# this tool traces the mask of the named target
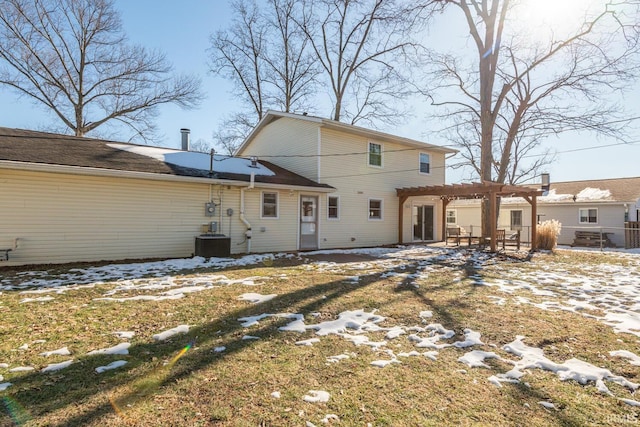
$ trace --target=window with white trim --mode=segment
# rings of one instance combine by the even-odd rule
[[[376,167],[382,167],[382,145],[377,143],[369,142],[368,147],[368,165]]]
[[[339,197],[335,196],[328,196],[327,203],[327,218],[331,220],[335,220],[339,219]]]
[[[372,220],[381,220],[382,218],[382,209],[383,201],[380,199],[369,199],[369,219]]]
[[[510,213],[510,226],[511,230],[522,230],[522,210],[511,210]]]
[[[422,174],[429,174],[430,172],[430,155],[426,153],[419,153],[419,172]]]
[[[261,218],[278,218],[278,192],[262,192],[262,203]]]
[[[458,223],[457,222],[457,211],[455,210],[450,210],[450,209],[446,211],[446,223],[450,225]]]
[[[595,208],[580,208],[579,211],[579,224],[598,224],[598,210]]]

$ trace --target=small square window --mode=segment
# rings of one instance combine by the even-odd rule
[[[370,199],[369,202],[369,219],[374,219],[378,220],[382,219],[382,200],[376,199]]]
[[[369,145],[368,160],[368,164],[371,166],[382,167],[382,145],[380,144],[370,142]]]
[[[339,198],[335,196],[329,196],[327,205],[328,207],[327,215],[328,219],[338,219],[339,217]]]
[[[522,210],[514,210],[510,211],[510,224],[511,230],[522,230]]]
[[[598,213],[597,209],[588,209],[584,208],[586,209],[579,209],[579,223],[582,224],[597,224],[598,220]]]
[[[274,193],[262,192],[262,218],[278,218],[278,194]]]
[[[429,174],[430,172],[430,155],[425,153],[420,153],[419,158],[420,163],[419,166],[419,170],[421,174]]]
[[[446,223],[449,224],[456,224],[457,222],[457,214],[456,210],[447,210],[446,213]]]

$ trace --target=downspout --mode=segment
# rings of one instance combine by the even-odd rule
[[[250,183],[248,187],[243,187],[240,191],[240,218],[247,228],[246,233],[245,231],[245,236],[247,240],[247,253],[251,253],[251,247],[252,227],[250,223],[246,219],[244,213],[244,209],[245,201],[244,199],[246,190],[250,190],[254,188],[255,173],[254,175],[253,171],[250,176]]]

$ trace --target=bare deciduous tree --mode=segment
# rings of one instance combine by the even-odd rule
[[[455,116],[455,121],[449,130],[453,140],[461,145],[463,155],[482,180],[514,183],[536,172],[549,158],[528,164],[525,159],[545,136],[569,130],[589,129],[609,136],[622,137],[621,128],[610,119],[621,114],[616,105],[606,102],[610,93],[621,89],[636,77],[638,52],[637,1],[603,2],[602,9],[588,17],[571,33],[560,38],[553,36],[536,44],[526,44],[517,31],[516,21],[512,19],[518,0],[435,0],[429,4],[445,9],[454,5],[462,14],[475,48],[472,62],[466,64],[462,54],[442,54],[433,56],[437,69],[433,75],[438,83],[429,94],[434,97],[446,97],[442,89],[449,92],[449,100],[433,100],[433,104],[447,107],[446,112],[438,117]],[[483,231],[490,229],[489,203],[483,205]]]
[[[270,104],[275,104],[275,108],[285,112],[304,111],[310,111],[315,110],[311,103],[316,88],[319,71],[315,65],[315,61],[308,47],[308,40],[297,22],[296,0],[268,0],[270,7],[267,17],[270,24],[277,33],[279,43],[269,45],[263,59],[268,66],[266,81],[273,87],[273,93],[270,97]]]
[[[127,44],[121,25],[119,14],[115,9],[111,0],[3,0],[0,5],[0,82],[49,109],[77,136],[82,136],[107,123],[121,122],[145,140],[154,127],[153,120],[158,105],[172,103],[187,108],[196,106],[201,99],[199,79],[188,76],[173,76],[171,67],[162,54]]]
[[[425,8],[408,9],[401,0],[319,0],[311,1],[289,0],[268,0],[268,7],[258,6],[255,0],[236,0],[233,4],[235,19],[229,28],[212,36],[210,54],[212,71],[234,82],[234,93],[245,105],[245,109],[227,118],[216,133],[219,144],[228,147],[236,146],[268,109],[276,109],[288,112],[308,112],[323,115],[319,110],[332,108],[331,118],[352,123],[363,122],[375,126],[381,123],[397,123],[406,111],[399,107],[399,101],[410,93],[405,81],[409,69],[417,63],[419,44],[412,41],[412,35],[425,28]],[[329,102],[323,99],[324,93],[329,95]]]
[[[267,25],[254,1],[238,0],[231,3],[235,14],[234,20],[229,29],[219,31],[210,37],[211,45],[209,50],[211,71],[227,78],[234,83],[234,94],[250,106],[251,111],[255,114],[256,122],[261,119],[265,112],[265,103],[266,95],[263,87],[266,76],[266,70],[262,59],[268,42]]]
[[[199,138],[199,139],[195,141],[190,143],[189,150],[189,151],[203,153],[210,153],[211,149],[213,148],[211,143],[203,138]]]
[[[374,125],[378,122],[392,122],[402,115],[395,102],[409,94],[399,68],[406,69],[418,56],[419,44],[412,42],[412,33],[419,33],[426,21],[425,16],[417,9],[411,11],[395,0],[362,1],[358,0],[308,0],[304,2],[305,20],[301,25],[310,41],[316,56],[329,83],[329,91],[332,97],[332,119],[338,121],[348,121],[353,124],[359,121],[364,121]]]
[[[223,152],[229,155],[233,155],[246,136],[247,136],[255,124],[253,117],[241,112],[237,112],[230,116],[220,124],[213,134],[213,138],[217,147]]]
[[[266,7],[261,8],[252,0],[236,0],[232,5],[235,17],[229,28],[216,32],[211,38],[211,47],[209,51],[211,71],[234,82],[234,95],[245,105],[242,111],[232,114],[224,120],[214,134],[218,144],[226,151],[233,151],[255,124],[261,119],[268,109],[275,109],[287,112],[313,110],[311,102],[318,72],[307,45],[308,41],[296,22],[296,0],[268,0]]]

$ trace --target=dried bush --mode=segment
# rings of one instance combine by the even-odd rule
[[[557,243],[557,238],[561,231],[561,223],[556,220],[547,220],[538,225],[537,234],[537,245],[538,249],[552,250],[556,247]]]

